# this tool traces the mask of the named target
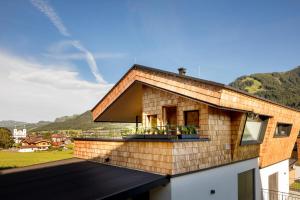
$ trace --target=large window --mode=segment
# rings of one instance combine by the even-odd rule
[[[153,128],[157,127],[157,115],[148,115],[147,118],[148,116],[148,121],[151,128]]]
[[[184,111],[185,126],[190,126],[199,127],[199,110],[195,110],[191,111]]]
[[[242,137],[241,144],[250,144],[259,143],[261,142],[265,132],[267,125],[268,121],[268,117],[264,116],[262,116],[252,113],[248,113],[247,116]]]
[[[289,136],[292,128],[292,124],[281,123],[277,123],[277,126],[276,127],[274,136],[277,137],[285,137]]]
[[[238,174],[238,200],[254,200],[255,198],[255,169],[252,169],[247,171]]]

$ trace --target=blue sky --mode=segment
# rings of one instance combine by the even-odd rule
[[[46,84],[35,76],[43,74],[48,77],[55,72],[59,75],[70,72],[69,84],[73,81],[95,91],[99,85],[99,93],[94,97],[80,109],[74,109],[80,102],[73,102],[74,106],[60,112],[47,113],[47,108],[44,114],[36,113],[35,117],[29,119],[27,114],[22,117],[15,110],[10,117],[22,120],[52,119],[58,115],[69,114],[79,112],[89,108],[135,63],[146,65],[175,72],[179,66],[186,66],[189,75],[228,84],[236,78],[242,75],[261,72],[285,71],[299,65],[300,41],[300,2],[296,0],[276,1],[231,1],[227,0],[211,1],[166,1],[153,1],[139,0],[135,1],[99,0],[78,1],[66,0],[1,0],[0,5],[0,55],[2,55],[2,63],[0,57],[0,71],[11,64],[10,60],[18,60],[21,67],[25,63],[31,70],[25,69],[16,76],[6,68],[10,81],[22,80],[28,84],[28,88],[20,88],[17,84],[10,93],[19,93],[22,89],[31,91],[31,87],[37,88],[37,84]],[[65,91],[64,95],[79,94],[81,93],[68,85],[69,91]],[[58,95],[60,87],[66,87],[65,82],[58,84],[59,80],[55,91],[52,95]],[[33,98],[27,94],[12,96],[8,98]],[[28,108],[32,109],[35,103],[29,101]],[[51,85],[53,80],[49,78],[46,83]],[[40,85],[40,93],[46,86]],[[20,108],[27,112],[21,103]],[[0,120],[5,118],[8,116],[0,116]],[[89,91],[87,97],[93,92]],[[19,70],[15,67],[14,72]],[[34,64],[34,69],[30,68]]]

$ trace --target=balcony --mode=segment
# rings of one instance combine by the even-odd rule
[[[206,136],[201,135],[198,128],[177,126],[171,127],[143,128],[142,127],[129,129],[117,129],[103,130],[96,133],[85,133],[75,138],[75,146],[74,153],[75,157],[92,160],[98,162],[134,169],[161,174],[168,174],[172,175],[194,171],[231,162],[231,149],[222,144],[217,141],[212,141]]]

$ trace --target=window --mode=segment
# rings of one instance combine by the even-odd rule
[[[248,113],[247,116],[242,137],[241,144],[254,144],[262,142],[262,139],[264,135],[267,125],[268,121],[268,117],[264,116],[262,116],[252,113]]]
[[[238,174],[238,200],[254,200],[255,198],[255,169],[251,169],[251,170],[246,171]]]
[[[151,128],[153,128],[157,127],[157,115],[148,115],[148,121]]]
[[[185,126],[190,126],[199,127],[199,110],[195,110],[191,111],[184,111]]]
[[[289,136],[292,128],[292,124],[279,123],[278,122],[276,127],[274,136],[277,137],[285,137]]]

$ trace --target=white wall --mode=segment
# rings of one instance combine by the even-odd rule
[[[242,161],[237,163],[211,169],[171,178],[170,183],[166,186],[159,189],[154,190],[150,192],[150,200],[185,200],[183,199],[191,200],[226,200],[224,199],[233,200],[238,200],[238,184],[237,182],[239,173],[252,169],[255,169],[255,176],[256,186],[260,185],[259,171],[258,166],[258,158],[257,158],[245,161]],[[261,191],[260,187],[256,187],[256,200],[261,200]],[[215,194],[210,194],[210,190],[215,190]]]
[[[300,177],[300,166],[294,165],[294,167],[293,167],[295,170],[295,179],[299,179]]]
[[[285,160],[276,164],[260,169],[261,185],[262,189],[267,190],[269,189],[269,182],[268,180],[270,175],[274,174],[274,173],[278,172],[278,191],[288,193],[289,191],[289,160]],[[264,199],[268,199],[268,198],[267,194],[264,194]]]

